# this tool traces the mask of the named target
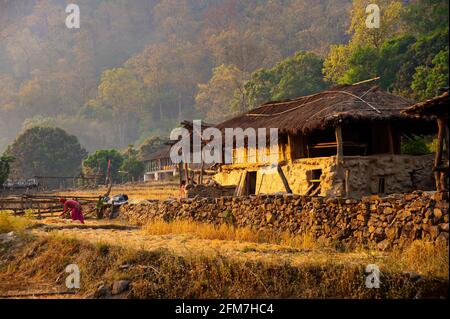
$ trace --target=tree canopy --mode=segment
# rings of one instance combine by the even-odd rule
[[[81,171],[81,161],[86,157],[87,153],[81,146],[78,140],[75,136],[67,134],[63,129],[52,127],[33,127],[20,134],[12,144],[7,148],[6,155],[14,157],[14,161],[11,164],[11,175],[15,178],[30,178],[36,176],[64,176],[69,177],[78,175]]]
[[[110,161],[110,175],[112,180],[117,182],[121,181],[119,172],[125,157],[118,151],[114,149],[110,150],[98,150],[92,154],[89,155],[83,162],[83,169],[86,174],[102,174],[106,179],[108,168],[108,161]]]
[[[4,183],[5,183],[9,176],[10,170],[10,165],[12,161],[13,163],[14,158],[10,156],[4,155],[3,154],[0,158],[0,189]]]
[[[251,109],[270,101],[288,99],[317,92],[325,88],[327,84],[323,77],[322,71],[323,61],[320,57],[313,53],[301,51],[281,62],[271,69],[261,69],[252,73],[250,80],[245,83],[243,91],[243,99],[246,109]]]
[[[332,46],[330,52],[324,62],[324,72],[327,79],[335,83],[352,83],[372,78],[379,76],[382,87],[401,95],[421,100],[432,97],[438,94],[440,88],[448,86],[449,81],[448,72],[448,60],[449,56],[448,41],[448,1],[440,0],[419,0],[407,5],[402,5],[398,2],[386,3],[384,7],[380,5],[383,12],[381,23],[385,29],[372,29],[364,28],[365,21],[362,8],[367,1],[361,0],[353,0],[352,23],[349,31],[352,36],[348,44]]]
[[[441,87],[448,86],[449,0],[380,0],[376,2],[380,9],[380,28],[367,28],[367,5],[374,3],[369,0],[229,0],[225,1],[185,0],[118,0],[78,1],[83,13],[82,28],[76,31],[61,27],[65,2],[60,0],[35,0],[23,1],[3,0],[0,17],[0,152],[13,142],[18,134],[36,126],[62,127],[70,134],[77,136],[83,146],[92,152],[98,149],[124,149],[130,144],[138,145],[151,136],[165,136],[183,120],[200,119],[214,123],[272,100],[281,100],[317,92],[332,84],[352,83],[380,76],[379,84],[385,89],[404,97],[422,100],[438,94]],[[20,161],[12,163],[12,174],[16,165],[21,165]]]
[[[261,68],[271,69],[276,63],[302,50],[322,55],[327,53],[329,44],[342,44],[349,38],[345,33],[349,20],[347,13],[352,0],[285,0],[281,1],[261,0],[229,0],[225,1],[185,0],[80,0],[76,2],[80,7],[82,28],[75,30],[63,28],[66,2],[61,0],[30,0],[24,1],[2,0],[0,12],[0,128],[0,151],[4,150],[28,123],[36,123],[42,119],[79,137],[82,144],[91,152],[97,149],[124,148],[129,144],[137,144],[150,135],[166,135],[183,119],[199,118],[220,121],[223,114],[202,108],[202,98],[197,102],[196,97],[205,93],[198,84],[216,84],[220,65],[234,66],[246,76]],[[228,111],[232,112],[228,101],[234,99],[234,91],[227,80],[223,92],[214,93],[214,102],[225,101]],[[217,103],[211,109],[217,109]]]

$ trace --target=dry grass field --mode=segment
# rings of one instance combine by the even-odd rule
[[[131,200],[136,200],[155,199],[162,200],[170,198],[177,198],[179,194],[179,185],[175,182],[162,182],[158,183],[146,183],[123,185],[114,185],[111,191],[111,195],[122,194],[127,194]],[[105,187],[101,187],[94,189],[84,189],[68,190],[50,193],[54,195],[69,196],[97,196],[105,194],[108,189]]]
[[[76,263],[82,271],[82,289],[75,295],[37,295],[41,298],[88,298],[101,282],[111,283],[119,278],[131,281],[131,288],[127,297],[134,298],[392,298],[437,297],[448,296],[449,258],[447,247],[424,242],[416,242],[407,249],[388,252],[370,251],[362,248],[349,251],[320,246],[309,236],[295,236],[286,232],[258,231],[248,228],[236,228],[230,225],[216,225],[185,221],[153,221],[142,227],[133,226],[119,220],[104,220],[88,219],[85,225],[53,217],[35,221],[32,216],[16,217],[0,211],[0,235],[13,231],[18,238],[6,244],[0,240],[0,296],[64,290],[62,278],[66,264]],[[111,195],[123,193],[128,195],[130,200],[165,199],[178,196],[178,183],[161,183],[157,184],[122,185],[113,187]],[[370,264],[377,264],[382,272],[382,289],[375,291],[365,288],[365,267]],[[96,196],[106,193],[105,187],[100,189],[59,192],[60,196]],[[410,280],[410,273],[426,278],[422,282]],[[38,298],[33,294],[27,298]]]
[[[419,296],[436,297],[445,296],[448,285],[448,251],[446,247],[423,242],[416,242],[407,250],[384,253],[359,249],[351,251],[342,251],[318,246],[309,238],[256,232],[249,229],[236,229],[230,226],[217,227],[189,222],[153,222],[142,228],[125,224],[121,221],[89,220],[83,225],[55,218],[38,221],[1,214],[0,223],[1,232],[14,231],[21,235],[15,243],[0,246],[0,295],[17,291],[41,289],[45,291],[63,289],[61,277],[67,264],[76,263],[82,271],[82,288],[76,296],[61,295],[57,298],[82,298],[90,295],[102,281],[109,283],[123,278],[132,282],[128,297],[135,298],[411,298]],[[365,288],[365,267],[369,264],[377,264],[382,272],[382,289],[376,291]],[[411,280],[404,272],[416,273],[426,279],[422,282]]]

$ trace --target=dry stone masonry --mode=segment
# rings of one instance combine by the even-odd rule
[[[359,246],[388,250],[396,246],[402,247],[418,239],[429,241],[445,241],[448,246],[449,217],[448,193],[428,193],[418,191],[410,194],[397,194],[384,198],[364,197],[360,200],[300,196],[296,195],[264,195],[244,197],[197,198],[178,201],[174,200],[162,201],[148,201],[125,205],[121,209],[121,216],[131,222],[142,225],[152,220],[188,220],[215,224],[232,223],[238,227],[251,227],[258,230],[288,231],[294,234],[308,234],[325,245],[342,245],[349,248]]]
[[[199,185],[188,185],[186,188],[186,194],[188,198],[194,198],[198,196],[211,198],[215,198],[227,196],[233,196],[234,192],[236,188],[235,186],[223,186],[216,184],[210,186],[198,184]]]

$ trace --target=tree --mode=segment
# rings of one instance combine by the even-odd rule
[[[241,32],[233,28],[232,28],[210,36],[208,40],[208,46],[210,47],[216,65],[234,65],[241,70],[245,72],[253,72],[258,68],[271,66],[282,58],[282,56],[278,49],[266,43],[256,34],[250,31]]]
[[[243,72],[233,65],[222,65],[213,69],[213,76],[207,83],[198,85],[199,90],[196,96],[196,107],[201,113],[203,118],[207,121],[218,123],[222,121],[234,113],[232,107],[234,100],[235,91],[242,92],[244,83],[247,77],[246,73]]]
[[[77,137],[68,134],[60,128],[50,127],[33,127],[20,134],[13,143],[7,149],[6,154],[15,158],[14,162],[11,165],[11,175],[15,178],[29,178],[35,176],[75,176],[80,173],[81,161],[86,157],[87,153],[79,144]]]
[[[348,33],[352,35],[350,46],[368,46],[378,48],[383,44],[385,40],[398,34],[401,27],[401,21],[400,17],[402,10],[402,1],[382,0],[378,0],[376,3],[380,10],[380,24],[379,28],[368,28],[366,22],[368,15],[366,8],[374,2],[370,0],[353,0],[353,4],[351,12],[351,24]]]
[[[119,175],[119,171],[122,165],[124,158],[122,154],[114,149],[110,150],[98,150],[94,153],[89,155],[83,162],[83,168],[85,173],[92,174],[103,174],[106,178],[108,167],[108,161],[111,161],[110,172],[112,181],[120,181]]]
[[[278,80],[275,73],[271,70],[265,69],[261,69],[252,73],[250,80],[245,83],[244,88],[244,97],[245,105],[248,109],[252,109],[268,101],[272,100],[273,93],[272,90],[275,86]],[[239,105],[234,108],[239,109]]]
[[[310,52],[300,51],[293,56],[282,61],[275,66],[274,70],[278,77],[278,83],[273,89],[272,98],[276,100],[288,99],[317,92],[325,88],[327,85],[325,81],[324,83],[322,71],[323,65],[323,60],[315,54]]]
[[[143,109],[146,102],[146,93],[142,81],[130,69],[122,68],[116,68],[103,72],[98,90],[97,98],[88,104],[99,114],[104,114],[104,118],[110,121],[114,127],[115,135],[117,139],[117,147],[125,147],[130,141],[134,141],[138,136],[138,125],[140,116],[143,114]]]
[[[134,145],[130,144],[127,149],[123,154],[124,159],[120,168],[120,174],[122,174],[122,177],[125,177],[127,181],[133,181],[138,180],[143,174],[145,170],[145,163],[138,159],[139,151],[134,148]]]
[[[415,37],[408,35],[403,35],[386,40],[379,51],[377,66],[377,75],[381,77],[379,84],[385,89],[393,91],[397,91],[402,90],[402,86],[407,86],[410,80],[406,77],[406,73],[401,71],[403,65],[404,65],[410,61],[410,48],[416,41]]]
[[[448,9],[448,2],[440,0],[417,0],[403,6],[397,1],[376,3],[381,7],[381,29],[368,29],[365,25],[365,7],[369,2],[365,0],[353,0],[352,23],[349,31],[352,37],[347,45],[333,46],[324,63],[324,69],[325,77],[335,83],[353,83],[380,75],[379,85],[402,96],[422,99],[436,94],[440,86],[448,85],[448,63],[445,59],[448,54]],[[439,21],[436,17],[443,18]]]
[[[348,60],[348,70],[344,74],[338,81],[338,83],[346,84],[350,84],[376,77],[377,75],[377,64],[379,57],[379,52],[376,48],[370,47],[358,47],[350,56]]]
[[[449,48],[440,52],[436,55],[432,61],[432,66],[421,66],[416,69],[411,86],[413,90],[415,97],[422,100],[439,95],[440,89],[449,86]]]
[[[250,80],[244,85],[244,97],[246,105],[249,109],[256,107],[263,103],[273,100],[282,100],[306,95],[317,92],[325,88],[327,85],[323,78],[322,70],[323,66],[323,60],[313,53],[301,51],[277,64],[273,69],[262,69],[253,73]]]
[[[14,160],[14,158],[10,156],[6,155],[2,155],[0,158],[0,188],[1,188],[8,178],[10,171],[10,165]]]
[[[325,79],[333,83],[339,83],[347,70],[348,70],[349,66],[348,60],[352,52],[349,45],[332,45],[328,54],[324,62],[324,66],[323,71]]]
[[[356,69],[349,72],[351,73],[346,75],[350,67],[349,60],[352,56],[357,59],[354,54],[361,57],[361,48],[371,48],[380,49],[384,42],[388,39],[398,34],[401,28],[400,17],[402,10],[402,5],[400,1],[383,0],[376,2],[380,9],[380,28],[375,28],[369,29],[366,24],[366,20],[368,16],[366,9],[372,2],[368,0],[353,0],[351,15],[351,23],[348,32],[351,36],[349,43],[345,45],[339,45],[331,46],[330,51],[324,62],[324,67],[323,71],[326,79],[336,83],[342,83],[351,78],[355,78]]]
[[[437,29],[448,28],[449,14],[449,0],[417,0],[405,7],[401,15],[405,25],[406,31],[411,34],[420,35],[429,33]]]
[[[145,170],[145,166],[143,162],[138,160],[136,156],[134,155],[125,159],[122,164],[120,169],[125,175],[128,179],[129,180],[133,181],[138,180],[143,174]]]
[[[424,137],[416,135],[414,135],[410,137],[406,136],[402,137],[401,146],[401,153],[403,154],[418,155],[429,154],[430,150],[428,146]]]

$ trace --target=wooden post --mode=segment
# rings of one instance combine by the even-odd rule
[[[284,186],[287,193],[291,194],[293,193],[286,178],[282,169],[280,165],[277,165],[277,171],[282,180]]]
[[[204,162],[202,158],[202,160],[199,176],[199,182],[198,184],[202,185],[203,183],[204,166]]]
[[[448,119],[446,119],[445,122],[445,132],[444,137],[446,150],[444,158],[444,172],[441,172],[441,183],[445,192],[449,190],[449,183],[448,174],[449,166],[448,168],[449,162],[449,150],[450,152],[449,145],[449,134]]]
[[[241,184],[243,177],[246,172],[247,171],[243,171],[240,175],[239,181],[236,188],[234,193],[234,197],[235,197],[239,196],[240,192]]]
[[[287,159],[287,160],[292,161],[294,157],[293,154],[294,150],[294,146],[293,139],[291,135],[292,134],[288,134],[288,151],[286,155]]]
[[[350,193],[350,171],[351,170],[347,169],[345,171],[345,187],[346,197],[349,197]]]
[[[188,164],[186,163],[184,163],[184,172],[186,185],[189,184],[189,179]]]
[[[387,123],[388,142],[389,150],[389,154],[394,154],[394,142],[393,138],[392,127],[390,123]]]
[[[340,164],[342,160],[344,154],[343,145],[342,132],[342,128],[340,124],[336,124],[335,131],[337,146],[337,160],[338,164]]]
[[[442,161],[443,144],[445,131],[446,122],[444,118],[441,117],[437,119],[438,129],[439,129],[438,134],[438,143],[437,150],[435,158],[434,172],[436,185],[436,190],[439,192],[443,191],[443,185],[441,185],[441,171],[437,170],[440,165],[441,167]]]
[[[341,196],[345,191],[344,179],[344,174],[342,164],[344,153],[343,141],[342,134],[342,128],[340,123],[336,123],[335,130],[337,149],[336,159],[337,173],[338,178],[341,182],[340,192]]]
[[[178,164],[179,176],[179,182],[180,186],[181,186],[183,178],[183,166],[181,162]]]

